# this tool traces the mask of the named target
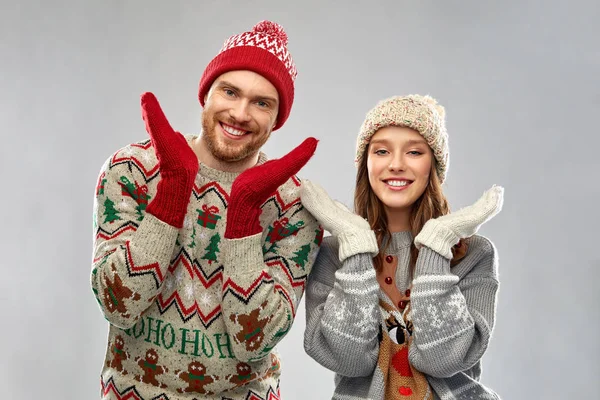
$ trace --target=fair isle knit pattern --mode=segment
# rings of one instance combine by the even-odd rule
[[[466,256],[450,269],[450,261],[426,247],[422,248],[418,256],[414,280],[409,277],[410,246],[413,238],[409,232],[393,233],[388,252],[399,260],[393,281],[402,293],[412,285],[409,307],[402,314],[378,285],[370,254],[357,254],[340,263],[337,239],[332,236],[325,238],[307,284],[306,305],[307,324],[304,341],[305,351],[321,365],[335,372],[336,387],[332,398],[338,400],[440,399],[444,400],[499,399],[498,395],[481,383],[481,359],[487,348],[495,322],[495,307],[498,284],[496,251],[492,243],[482,236],[474,236],[467,240],[468,248]],[[419,379],[420,372],[426,377],[428,386],[423,387]],[[408,353],[402,345],[408,342]]]
[[[224,238],[230,188],[238,174],[218,171],[201,164],[195,182],[183,228],[179,230],[146,213],[145,209],[155,196],[160,175],[154,150],[148,140],[121,148],[106,161],[99,176],[94,207],[94,252],[91,284],[102,312],[110,324],[107,351],[101,375],[101,398],[139,400],[217,399],[274,400],[281,398],[279,390],[280,361],[274,348],[290,329],[324,232],[301,204],[299,197],[300,181],[295,176],[289,180],[263,204],[260,221],[265,230],[261,234],[234,240]],[[259,164],[267,159],[262,153]]]
[[[250,32],[244,32],[240,34],[232,36],[226,40],[219,52],[224,52],[232,48],[242,46],[254,46],[259,47],[269,52],[279,59],[285,66],[292,81],[296,80],[297,74],[297,69],[290,53],[287,48],[288,42],[288,37],[281,25],[268,21],[262,21],[254,26]]]

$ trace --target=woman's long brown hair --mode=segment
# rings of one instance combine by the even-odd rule
[[[390,243],[388,239],[384,249],[382,245],[386,237],[391,237],[389,230],[387,218],[383,204],[375,194],[370,185],[367,168],[368,150],[368,145],[357,171],[354,204],[355,212],[362,217],[367,219],[376,236],[380,251],[374,259],[374,266],[378,272],[383,266],[383,258]],[[411,231],[413,239],[420,232],[426,222],[431,219],[450,213],[448,202],[442,190],[440,181],[436,171],[436,162],[433,156],[429,182],[423,194],[414,204],[410,219]],[[411,247],[411,276],[414,271],[418,251],[413,243]]]

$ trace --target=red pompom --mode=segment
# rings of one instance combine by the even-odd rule
[[[262,33],[276,38],[280,41],[286,46],[288,42],[288,38],[282,26],[272,21],[265,20],[258,23],[252,28],[252,32],[257,33]]]

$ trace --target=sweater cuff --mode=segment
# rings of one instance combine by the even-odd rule
[[[135,234],[131,242],[131,246],[142,250],[145,256],[152,260],[165,259],[169,259],[172,255],[177,235],[179,230],[176,228],[162,221],[151,214],[146,213]]]
[[[450,267],[450,260],[433,250],[427,247],[422,247],[419,253],[417,260],[415,272],[416,277],[423,275],[447,275],[451,274]]]
[[[254,267],[261,270],[264,268],[264,259],[262,249],[262,232],[257,234],[236,239],[232,239],[224,238],[225,249],[228,249],[223,254],[225,255],[224,262],[224,268],[233,267],[237,269],[246,269]]]

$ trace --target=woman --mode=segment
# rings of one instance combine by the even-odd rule
[[[303,181],[301,193],[303,204],[332,236],[325,239],[308,281],[306,294],[307,324],[305,335],[305,350],[317,362],[336,373],[333,399],[499,399],[496,394],[479,382],[482,357],[489,343],[494,324],[498,283],[496,250],[490,240],[475,234],[481,225],[502,210],[503,188],[494,186],[472,205],[451,214],[441,186],[446,176],[449,157],[444,108],[429,96],[410,95],[382,100],[367,115],[357,139],[355,205],[356,215],[331,199],[321,187],[308,181]]]

